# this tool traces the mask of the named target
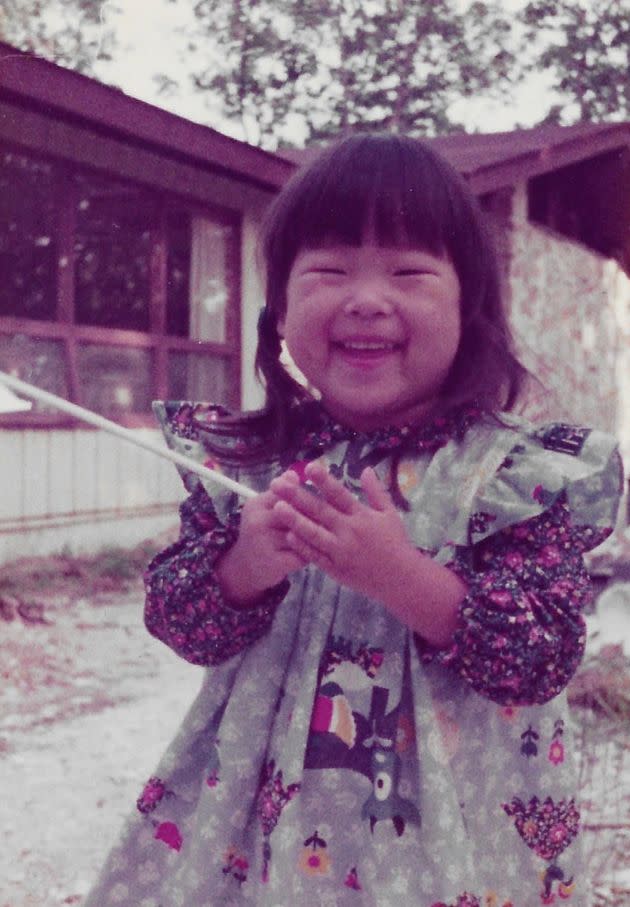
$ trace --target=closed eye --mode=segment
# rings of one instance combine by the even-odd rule
[[[340,268],[328,267],[313,267],[309,269],[309,273],[324,274],[330,274],[341,275],[346,274],[344,270]]]
[[[394,272],[394,276],[404,277],[409,276],[423,276],[428,275],[436,273],[426,269],[399,269]]]

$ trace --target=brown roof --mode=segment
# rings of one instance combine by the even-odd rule
[[[630,148],[630,122],[583,124],[569,127],[557,126],[543,126],[507,132],[476,134],[461,133],[427,139],[447,160],[469,180],[474,191],[483,192],[509,185],[519,180],[542,174],[597,155],[604,152],[622,148]],[[308,148],[303,150],[283,150],[279,154],[295,163],[307,162],[318,154],[318,148]]]
[[[283,150],[274,154],[227,136],[209,127],[197,124],[127,95],[121,91],[0,42],[0,96],[22,107],[42,110],[57,118],[80,123],[125,139],[128,143],[156,149],[202,167],[208,167],[270,190],[281,188],[297,163],[307,161],[319,151],[314,147],[301,150]],[[473,134],[462,133],[427,139],[469,180],[474,191],[485,192],[617,149],[630,147],[630,122],[579,125],[570,127],[547,126],[501,133]]]
[[[481,134],[458,134],[430,139],[431,143],[461,172],[470,180],[473,189],[481,192],[554,170],[617,148],[630,148],[630,122],[583,124],[569,127],[557,126],[543,126],[509,132]]]
[[[271,190],[281,187],[293,168],[285,159],[227,136],[211,128],[197,124],[127,95],[117,89],[0,42],[0,98],[25,109],[37,109],[58,119],[86,125],[91,129],[120,137],[130,144],[157,149],[164,153],[173,155]],[[2,131],[2,117],[0,112],[0,135]]]

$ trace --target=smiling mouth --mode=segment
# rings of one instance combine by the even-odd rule
[[[333,346],[341,351],[352,354],[378,354],[394,352],[402,348],[402,344],[397,342],[381,340],[344,340],[342,341],[333,341]]]

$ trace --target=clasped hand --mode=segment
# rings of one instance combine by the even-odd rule
[[[380,600],[397,580],[395,568],[396,553],[411,548],[405,527],[386,490],[372,468],[365,468],[360,480],[366,503],[358,500],[318,462],[306,466],[305,474],[312,490],[302,485],[297,474],[290,469],[274,480],[268,490],[245,504],[242,514],[239,538],[233,549],[226,555],[222,571],[227,594],[235,599],[245,601],[280,581],[288,574],[308,564],[316,565],[341,584]]]

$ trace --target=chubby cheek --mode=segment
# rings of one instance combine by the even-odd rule
[[[285,336],[285,345],[291,359],[300,372],[312,383],[317,383],[317,379],[321,374],[326,364],[327,358],[327,347],[321,343],[315,343],[305,334],[288,332]]]
[[[329,326],[327,320],[321,310],[313,307],[309,310],[300,306],[299,310],[290,310],[281,326],[281,332],[284,338],[287,349],[291,357],[300,370],[308,377],[312,377],[309,373],[313,368],[317,368],[323,364],[328,357],[329,349]]]
[[[434,348],[436,353],[442,361],[450,367],[458,351],[461,337],[461,320],[458,306],[444,307],[437,310],[436,316],[430,329],[434,342]]]

